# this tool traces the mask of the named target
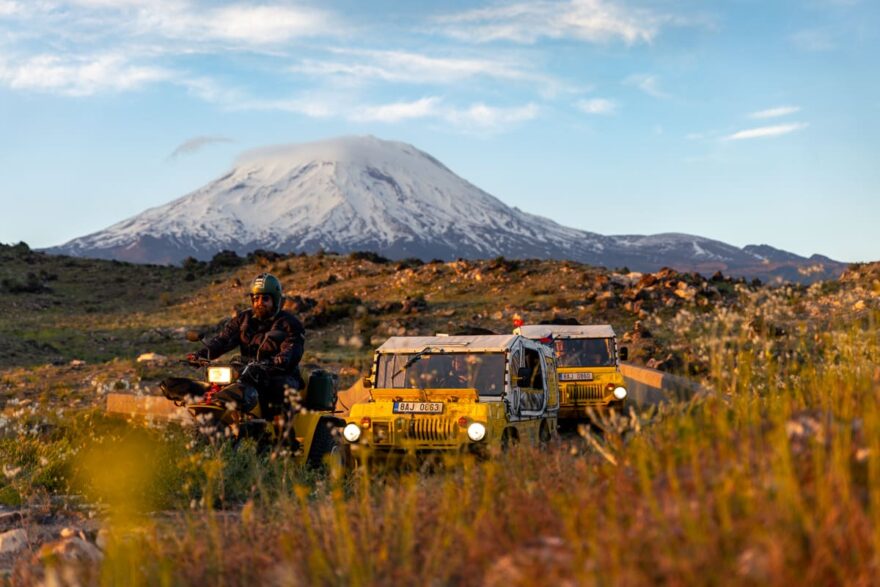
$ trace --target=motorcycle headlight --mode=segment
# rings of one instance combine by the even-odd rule
[[[228,384],[232,382],[232,369],[228,366],[213,366],[207,368],[207,378],[210,383],[224,384]]]
[[[358,441],[361,435],[361,428],[354,423],[349,423],[344,427],[343,432],[343,437],[349,442],[354,443]]]
[[[486,429],[485,425],[479,422],[473,422],[468,426],[467,430],[467,434],[470,440],[474,442],[481,441],[485,437],[486,433]]]
[[[619,400],[623,400],[627,395],[627,390],[623,387],[616,387],[613,392],[615,398]]]

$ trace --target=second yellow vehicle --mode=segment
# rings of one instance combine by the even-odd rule
[[[430,454],[484,453],[493,445],[500,447],[520,441],[535,443],[548,441],[556,435],[559,398],[554,352],[550,347],[518,335],[391,337],[376,350],[370,376],[364,382],[370,389],[370,400],[353,405],[342,433],[356,461],[379,461]]]
[[[628,394],[625,381],[619,367],[619,361],[628,359],[626,347],[619,348],[613,328],[606,324],[596,325],[526,325],[518,327],[515,332],[533,340],[545,342],[554,346],[557,356],[560,399],[559,419],[564,422],[588,420],[590,410],[616,408],[623,408]]]

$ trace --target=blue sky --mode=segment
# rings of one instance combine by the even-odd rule
[[[607,234],[692,233],[740,245],[765,243],[803,255],[822,253],[844,261],[880,260],[880,3],[873,0],[730,1],[666,0],[544,0],[525,2],[414,2],[410,0],[249,3],[195,0],[0,0],[0,242],[26,241],[33,247],[57,245],[188,193],[224,173],[243,150],[361,133],[408,142],[438,158],[456,173],[509,204],[577,228]]]

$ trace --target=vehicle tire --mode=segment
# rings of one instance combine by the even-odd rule
[[[516,429],[508,428],[503,431],[501,439],[501,447],[503,451],[509,450],[518,444],[519,440],[518,436],[515,430]]]
[[[539,442],[541,446],[545,446],[550,443],[552,439],[552,435],[549,422],[545,420],[541,422],[539,433]]]
[[[347,467],[348,461],[345,455],[348,448],[344,443],[339,434],[338,426],[333,420],[325,419],[319,422],[315,431],[306,464],[313,468],[319,468],[333,462],[341,468]]]

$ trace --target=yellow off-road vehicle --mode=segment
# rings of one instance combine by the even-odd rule
[[[559,400],[554,353],[551,347],[518,335],[480,335],[468,336],[392,337],[376,350],[370,376],[363,383],[370,388],[370,400],[353,405],[342,433],[356,461],[388,461],[402,457],[435,454],[485,453],[491,445],[502,447],[518,441],[536,443],[548,441],[556,435]]]
[[[619,348],[613,328],[609,325],[523,325],[513,331],[530,339],[552,344],[556,352],[560,393],[559,419],[564,422],[588,419],[590,409],[622,408],[626,403],[627,391],[625,381],[619,367],[619,360],[627,360],[627,348]]]

